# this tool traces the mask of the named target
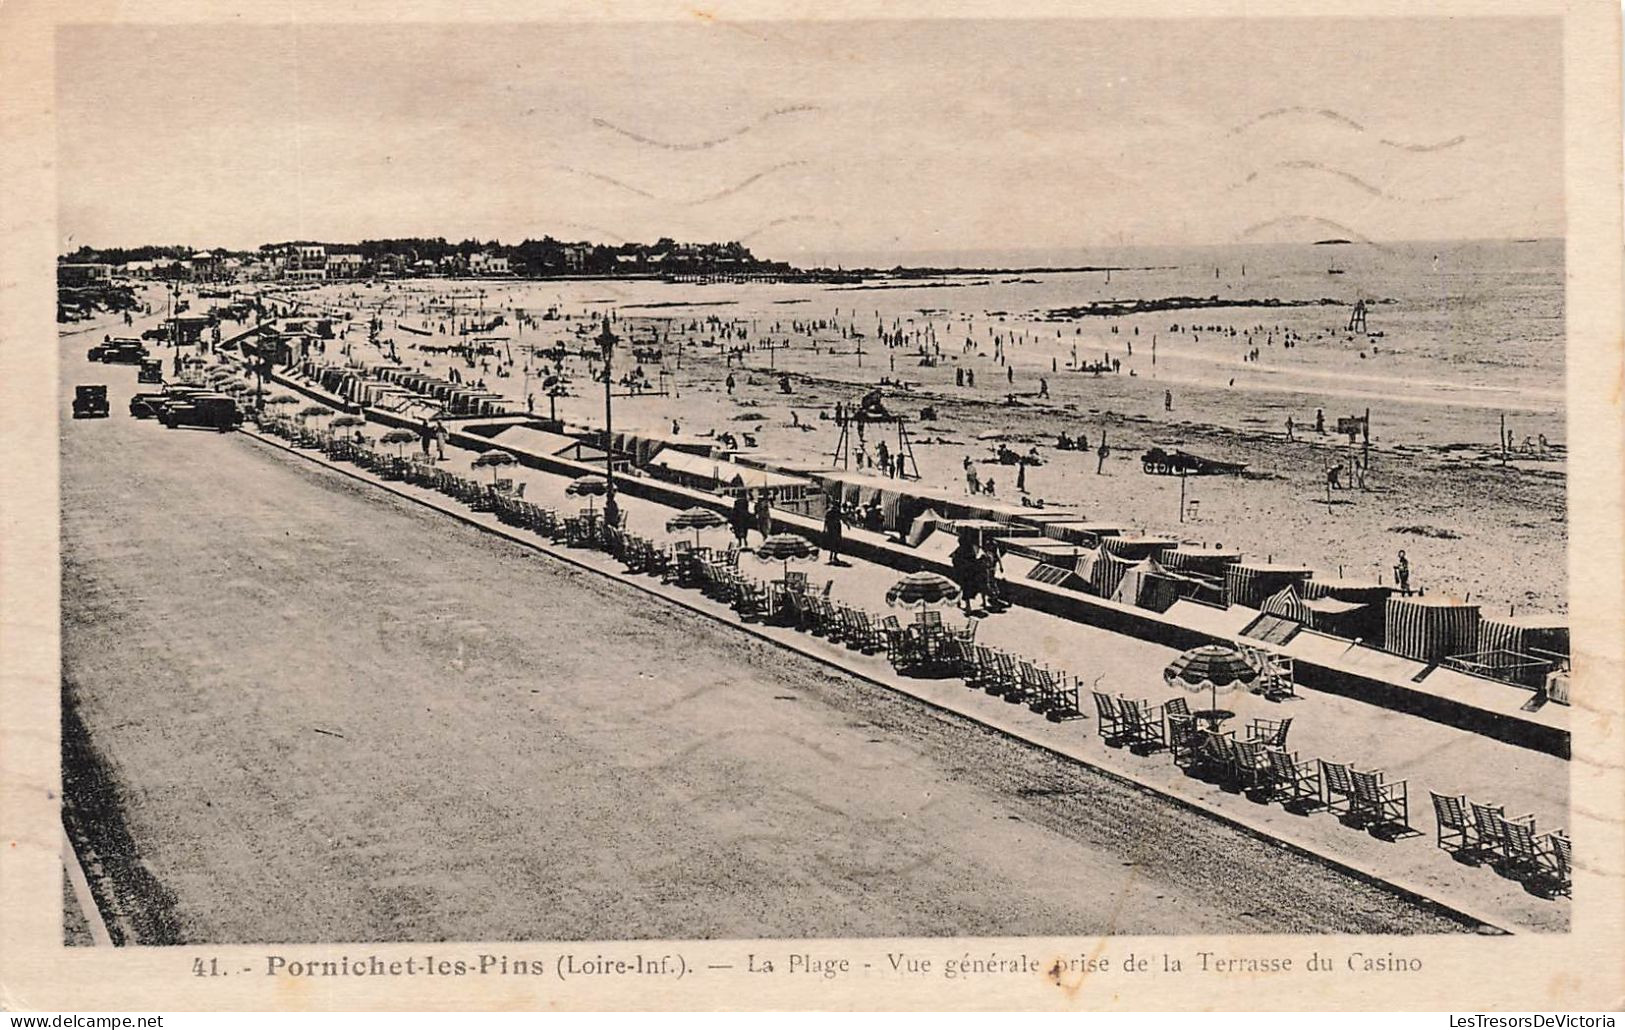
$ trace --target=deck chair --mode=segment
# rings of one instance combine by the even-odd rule
[[[1025,659],[1017,659],[1017,668],[1019,683],[1019,691],[1005,694],[1005,700],[1012,703],[1025,702],[1032,711],[1040,714],[1047,708],[1049,701],[1049,681],[1032,661]]]
[[[1253,719],[1249,724],[1249,739],[1264,746],[1284,749],[1292,720],[1291,716],[1281,720]]]
[[[1509,820],[1502,816],[1496,816],[1497,824],[1501,839],[1501,859],[1498,865],[1502,870],[1519,878],[1525,878],[1537,873],[1540,868],[1539,848],[1537,844],[1533,815]]]
[[[1408,780],[1386,781],[1380,771],[1365,772],[1350,771],[1355,790],[1354,803],[1355,807],[1354,818],[1368,829],[1410,829],[1408,821]]]
[[[853,608],[851,612],[855,630],[845,645],[850,649],[856,649],[867,655],[873,654],[885,646],[884,638],[866,610]]]
[[[1136,754],[1147,754],[1167,747],[1164,731],[1163,721],[1153,716],[1147,703],[1139,699],[1117,698],[1116,705],[1121,724],[1121,740]]]
[[[1355,789],[1348,764],[1328,762],[1320,758],[1319,762],[1322,793],[1321,800],[1328,810],[1340,815],[1349,815],[1353,809]]]
[[[1477,843],[1476,831],[1465,796],[1442,795],[1430,790],[1436,825],[1436,846],[1453,855],[1473,853]]]
[[[1472,853],[1475,858],[1499,861],[1501,848],[1501,833],[1497,820],[1505,815],[1504,806],[1483,804],[1469,800],[1475,832],[1475,843]]]
[[[991,683],[983,689],[996,696],[1004,696],[1019,689],[1019,673],[1015,658],[1008,653],[994,648],[993,652],[997,666],[997,671]]]
[[[1263,794],[1269,792],[1271,767],[1263,745],[1255,740],[1238,740],[1233,745],[1234,777],[1237,784],[1243,791],[1252,794]]]
[[[1298,761],[1296,754],[1280,749],[1266,749],[1266,756],[1270,766],[1269,800],[1280,800],[1288,807],[1297,806],[1317,807],[1321,802],[1321,784],[1316,761]]]
[[[1167,741],[1176,766],[1190,771],[1195,767],[1201,742],[1201,731],[1197,726],[1194,718],[1188,715],[1172,714],[1165,717]],[[1097,692],[1095,695],[1098,708],[1102,696]]]
[[[998,658],[994,649],[979,644],[972,647],[973,661],[972,674],[965,679],[966,686],[990,691],[1000,676],[1000,668]]]
[[[1119,740],[1123,732],[1123,724],[1116,700],[1109,695],[1100,691],[1091,691],[1097,711],[1097,731],[1100,737],[1109,742]]]
[[[1566,833],[1554,831],[1537,838],[1538,874],[1544,885],[1553,893],[1567,895],[1571,894],[1571,842]]]
[[[1053,686],[1053,701],[1051,706],[1044,714],[1049,721],[1058,722],[1084,717],[1080,704],[1080,682],[1064,672],[1052,671],[1051,675]]]

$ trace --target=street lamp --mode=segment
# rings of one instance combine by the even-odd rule
[[[611,331],[609,317],[606,313],[603,319],[602,331],[596,339],[601,349],[604,371],[605,429],[604,441],[607,489],[604,510],[606,527],[618,523],[618,515],[613,468],[612,409],[611,399],[612,379],[612,354],[617,338]]]

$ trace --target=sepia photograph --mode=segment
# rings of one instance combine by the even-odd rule
[[[1082,982],[1096,957],[976,941],[1226,938],[1183,972],[1284,975],[1278,936],[1383,941],[1335,953],[1340,976],[1422,976],[1429,941],[1569,937],[1585,904],[1575,867],[1614,878],[1602,917],[1616,921],[1621,855],[1586,850],[1588,832],[1618,848],[1617,803],[1578,804],[1571,736],[1618,706],[1617,624],[1588,672],[1581,627],[1600,625],[1570,575],[1617,560],[1617,508],[1595,546],[1573,526],[1572,457],[1618,466],[1617,416],[1575,418],[1576,281],[1566,18],[1482,11],[1084,18],[1075,13],[752,17],[704,12],[553,18],[63,18],[48,35],[54,218],[55,344],[29,343],[54,383],[55,657],[59,746],[57,941],[66,953],[254,945],[245,978],[346,981],[398,944],[409,974],[879,977],[900,960],[841,947],[884,938],[950,946],[964,973]],[[531,956],[524,942],[624,942],[623,959],[586,948]]]

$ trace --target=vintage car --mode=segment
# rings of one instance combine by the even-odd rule
[[[102,344],[91,347],[87,352],[87,359],[94,362],[132,364],[138,364],[147,358],[145,347],[140,340],[128,338],[119,338],[106,341]]]
[[[161,359],[152,358],[141,360],[137,379],[138,383],[149,384],[161,384],[164,380]]]
[[[159,420],[168,428],[194,427],[214,429],[221,432],[233,430],[242,424],[244,417],[233,398],[225,394],[211,393],[199,393],[188,396],[177,396],[161,405],[157,413]]]
[[[106,385],[77,385],[72,409],[74,418],[104,418],[110,415],[107,398]]]

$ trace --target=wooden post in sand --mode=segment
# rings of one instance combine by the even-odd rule
[[[1501,464],[1504,469],[1507,459],[1507,455],[1505,421],[1505,415],[1503,411],[1500,416],[1500,420],[1498,443],[1499,441],[1501,456]]]

